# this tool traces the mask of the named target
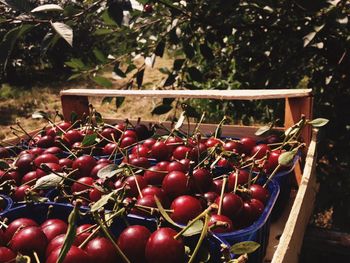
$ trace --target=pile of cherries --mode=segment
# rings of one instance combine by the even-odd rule
[[[52,263],[56,263],[61,249],[64,243],[66,232],[68,227],[66,222],[60,219],[47,219],[40,225],[35,221],[29,218],[22,217],[14,220],[4,229],[0,228],[0,263],[14,262],[18,254],[29,256],[35,262],[34,252],[41,262]],[[151,233],[149,229],[141,225],[130,225],[124,229],[114,241],[130,262],[136,263],[180,262],[184,262],[186,257],[185,252],[185,245],[181,236],[177,236],[177,232],[171,228],[166,227],[162,227]],[[75,237],[73,243],[64,260],[65,263],[77,263],[98,262],[110,263],[123,262],[121,255],[117,251],[111,240],[98,231],[95,231],[98,225],[86,224],[82,224],[77,227]]]

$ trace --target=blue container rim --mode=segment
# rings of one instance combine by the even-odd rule
[[[0,194],[0,197],[4,199],[5,201],[6,199],[7,205],[0,213],[1,216],[6,213],[12,208],[13,204],[13,200],[8,196]]]
[[[265,207],[263,212],[258,220],[256,220],[253,224],[248,227],[239,230],[226,233],[219,233],[216,235],[222,238],[231,238],[229,239],[236,238],[253,233],[257,231],[264,226],[267,221],[268,220],[279,194],[280,190],[279,184],[274,180],[271,180],[268,185],[270,192],[270,197]]]

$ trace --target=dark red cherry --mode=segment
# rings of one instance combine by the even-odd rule
[[[151,149],[153,145],[157,142],[154,138],[150,138],[146,140],[143,142],[143,145],[147,147],[149,149]]]
[[[96,188],[94,188],[90,190],[89,193],[89,198],[92,202],[96,202],[102,197],[103,193]]]
[[[152,146],[151,151],[151,157],[157,159],[155,160],[161,161],[168,160],[169,157],[171,152],[170,151],[170,150],[166,144],[166,143],[162,141],[158,141]]]
[[[173,211],[171,214],[171,218],[176,222],[180,224],[186,224],[197,216],[202,212],[202,206],[199,200],[191,196],[187,195],[183,195],[178,197],[172,202],[171,207]]]
[[[148,157],[150,152],[150,149],[144,145],[136,145],[134,148],[133,146],[132,153],[139,157]]]
[[[36,173],[38,178],[42,177],[50,173],[52,172],[50,171],[57,172],[61,172],[62,170],[62,168],[60,164],[56,163],[45,163],[45,169],[38,168],[36,169]],[[45,173],[46,169],[48,169],[47,173],[46,171]],[[47,166],[48,168],[46,168]]]
[[[48,148],[54,145],[55,137],[47,135],[42,137],[37,141],[37,146],[43,148]]]
[[[48,244],[45,255],[47,259],[53,251],[57,248],[62,247],[63,243],[64,245],[64,239],[65,241],[66,234],[60,234],[53,238]],[[73,245],[77,246],[81,245],[80,244],[76,242],[76,238],[73,243]]]
[[[150,167],[150,163],[148,159],[149,158],[143,157],[137,157],[135,158],[130,158],[129,161],[130,164],[137,167],[148,168]]]
[[[72,166],[73,170],[78,169],[79,172],[81,177],[88,176],[89,176],[92,170],[96,165],[96,161],[92,156],[88,155],[78,157],[76,160],[75,159]]]
[[[145,257],[145,248],[148,241],[151,235],[150,231],[146,227],[139,225],[132,225],[123,230],[123,231],[119,236],[117,243],[120,248],[130,261],[130,262],[141,263],[146,262]]]
[[[63,137],[64,140],[68,141],[71,145],[77,142],[81,142],[82,141],[84,137],[82,133],[80,131],[76,130],[69,130]]]
[[[145,4],[144,7],[144,11],[147,13],[152,13],[153,11],[153,6],[150,4]]]
[[[66,256],[63,262],[64,263],[92,263],[95,261],[91,261],[90,258],[85,251],[75,246],[71,246],[71,247]],[[46,263],[56,263],[60,253],[61,247],[57,247],[59,248],[54,249],[48,258],[47,257]]]
[[[94,262],[100,262],[111,263],[120,262],[120,260],[117,252],[113,244],[109,239],[102,237],[97,237],[89,241],[84,250],[89,256],[93,263]]]
[[[48,148],[42,153],[47,154],[45,153],[55,154],[53,155],[61,154],[63,152],[62,149],[56,146],[53,146]]]
[[[167,167],[167,171],[169,172],[176,171],[180,171],[186,173],[187,171],[187,170],[186,166],[178,161],[173,161],[169,163]]]
[[[58,126],[58,127],[63,130],[66,131],[72,126],[72,123],[65,121],[66,122],[62,122],[56,125]]]
[[[41,167],[39,166],[43,163],[54,163],[58,164],[59,162],[59,160],[55,155],[47,153],[48,154],[43,154],[39,156],[36,159],[35,157],[34,163],[36,167]]]
[[[108,127],[109,128],[104,128],[101,133],[101,137],[104,138],[105,138],[109,140],[113,140],[118,141],[119,137],[120,139],[121,133],[121,132],[116,129]]]
[[[165,192],[169,197],[171,199],[172,199],[178,196],[188,193],[189,189],[189,181],[188,183],[189,178],[182,172],[178,171],[174,171],[172,172],[171,172],[165,176],[162,183],[162,187]]]
[[[193,172],[193,174],[190,180],[191,184],[191,188],[192,188],[194,192],[201,193],[207,192],[210,188],[211,186],[213,181],[212,176],[209,171],[209,170],[202,168],[198,168],[200,169],[195,169]]]
[[[67,227],[68,229],[67,223],[59,219],[53,219],[55,220],[45,221],[41,226],[41,228],[44,233],[49,241],[50,241],[57,236],[61,234],[65,234],[67,231]]]
[[[38,156],[44,153],[44,149],[43,149],[39,147],[34,147],[36,148],[33,148],[29,150],[28,149],[28,153],[33,154],[36,156]]]
[[[3,182],[7,180],[14,180],[16,183],[16,185],[19,185],[21,181],[22,176],[21,175],[18,171],[12,170],[14,171],[9,171],[6,173],[3,172],[0,179],[2,183]]]
[[[251,152],[250,154],[251,156],[255,156],[256,159],[260,159],[264,157],[270,150],[269,146],[265,144],[259,144],[255,146],[254,147]]]
[[[120,145],[120,147],[123,148],[127,147],[136,143],[137,141],[136,137],[125,137],[121,140]]]
[[[72,193],[79,192],[90,189],[92,189],[86,185],[92,186],[94,182],[94,179],[90,177],[83,177],[79,179],[78,178],[77,182],[74,182],[71,188],[71,191]],[[79,184],[82,183],[84,184]]]
[[[137,134],[135,130],[129,129],[127,131],[126,129],[122,135],[122,138],[131,137],[133,137],[137,142]]]
[[[183,263],[185,260],[185,247],[183,242],[181,238],[175,239],[177,232],[170,228],[161,228],[152,233],[147,242],[145,251],[146,255],[146,261],[154,263],[165,263],[163,262],[172,263]]]
[[[11,157],[10,149],[9,151],[8,149],[4,147],[0,147],[0,158],[3,159]]]
[[[162,161],[158,163],[157,162],[156,166],[159,167],[160,171],[167,171],[167,168],[170,162],[166,161]]]
[[[264,205],[265,204],[269,197],[269,193],[267,189],[266,189],[260,185],[256,184],[254,184],[250,186],[251,199],[252,198],[257,199],[261,201]]]
[[[73,160],[67,158],[63,158],[59,160],[59,163],[62,168],[64,167],[68,168],[72,168],[73,162]]]
[[[238,172],[237,185],[243,185],[248,183],[249,179],[249,172],[244,170],[239,170]],[[235,171],[231,173],[230,174],[228,178],[228,187],[229,191],[233,191],[234,189],[236,178],[236,176],[237,172]]]
[[[24,154],[20,156],[15,163],[15,165],[18,169],[18,170],[22,175],[32,170],[33,168],[33,162],[35,158],[35,155],[31,154]]]
[[[158,165],[150,167],[148,170],[145,171],[143,176],[147,183],[147,184],[154,185],[161,185],[163,180],[167,173],[164,173],[164,171],[160,172],[161,170]]]
[[[249,137],[245,137],[240,140],[241,144],[241,148],[242,152],[246,154],[250,154],[253,148],[256,144],[256,142],[253,138]]]
[[[97,176],[99,170],[100,170],[104,167],[109,165],[109,163],[105,162],[97,164],[93,167],[93,168],[90,173],[90,177],[91,177],[95,179],[99,178]]]
[[[136,179],[141,191],[144,188],[147,186],[147,182],[146,181],[143,177],[139,175],[134,175],[136,176],[130,176],[125,179],[123,183],[126,185],[128,185],[130,189],[127,192],[128,196],[131,197],[137,197],[139,194],[135,180],[136,177]]]
[[[231,151],[239,154],[240,152],[241,154],[242,149],[242,145],[240,141],[236,141],[232,140],[234,141],[229,141],[225,142],[225,144],[223,146],[224,150],[227,151]]]
[[[187,146],[181,146],[183,145],[176,147],[174,151],[173,152],[173,158],[179,160],[187,158],[187,157],[189,154],[192,148],[191,148]]]
[[[219,139],[212,137],[208,139],[207,140],[205,143],[205,144],[208,148],[213,147],[217,145],[221,145],[222,143]]]
[[[16,254],[10,249],[6,247],[0,247],[0,263],[16,262]]]
[[[150,132],[147,127],[143,124],[138,124],[140,123],[136,124],[134,128],[137,135],[137,137],[139,140],[143,140],[149,137],[150,136]]]
[[[39,178],[36,172],[37,171],[33,171],[26,173],[23,177],[21,183],[24,184],[30,181],[31,181],[35,180]]]
[[[17,187],[14,194],[14,200],[17,202],[24,201],[26,194],[26,190],[30,189],[30,186],[28,185],[22,185],[18,187]]]
[[[215,226],[211,228],[211,231],[215,233],[225,233],[232,232],[233,230],[233,224],[231,220],[231,219],[224,215],[212,214],[209,221],[209,227],[215,225]]]
[[[34,220],[27,218],[20,218],[13,221],[9,224],[7,229],[5,231],[4,236],[4,240],[7,244],[10,241],[14,234],[20,227],[22,228],[28,226],[38,226],[38,225]]]
[[[230,219],[234,218],[238,215],[241,210],[243,206],[243,202],[241,198],[237,195],[233,193],[226,193],[223,195],[222,208],[222,214],[230,218]],[[215,201],[215,202],[219,207],[220,199],[220,195]]]
[[[91,229],[92,225],[90,224],[85,224],[78,226],[76,231],[76,235],[74,244],[78,246],[83,243],[86,239],[91,233]],[[87,229],[90,229],[88,232]]]
[[[205,200],[206,199],[208,205],[213,204],[218,196],[219,196],[219,194],[215,192],[209,191],[210,192],[206,192],[204,195]]]

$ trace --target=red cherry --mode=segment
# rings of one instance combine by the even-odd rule
[[[97,262],[112,263],[119,262],[120,260],[117,252],[114,247],[113,243],[108,239],[103,237],[97,237],[88,242],[84,250],[89,256],[91,260],[92,261]]]
[[[279,156],[284,152],[281,150],[275,150],[270,152],[269,157],[267,161],[264,166],[265,171],[267,174],[271,174],[275,169],[278,165],[279,164],[278,162]],[[281,166],[278,171],[283,170],[289,168],[286,166]]]
[[[151,133],[148,129],[147,126],[146,126],[143,124],[137,123],[139,124],[136,124],[134,128],[137,135],[137,137],[139,140],[143,140],[147,138],[151,135]]]
[[[115,143],[108,143],[104,146],[103,150],[103,154],[106,155],[112,155],[110,154],[115,153],[117,152],[116,148],[117,150],[117,144]]]
[[[36,172],[37,171],[33,171],[26,173],[23,177],[21,183],[24,184],[28,182],[39,178]]]
[[[151,157],[156,159],[159,161],[161,161],[168,160],[168,159],[170,155],[170,150],[168,146],[167,146],[165,142],[161,141],[158,141],[152,146],[151,151]]]
[[[173,211],[171,215],[171,218],[176,222],[182,224],[186,224],[197,216],[202,212],[202,206],[199,200],[191,196],[187,195],[183,195],[178,197],[172,202],[171,207]]]
[[[223,146],[224,150],[227,151],[231,151],[239,154],[240,152],[241,154],[242,148],[242,144],[238,141],[227,141]]]
[[[150,150],[149,148],[144,145],[136,145],[134,148],[133,146],[132,153],[138,156],[139,157],[148,157]]]
[[[183,159],[181,159],[180,162],[181,163],[184,165],[185,165],[186,169],[187,172],[190,168],[191,160],[187,158]]]
[[[97,163],[98,164],[105,163],[110,164],[114,163],[110,160],[105,158],[102,158],[98,160]]]
[[[212,176],[208,170],[203,168],[198,168],[200,169],[195,169],[191,178],[191,188],[192,188],[194,192],[201,193],[207,192],[210,188],[212,184],[213,181]]]
[[[20,218],[13,221],[9,224],[7,229],[5,231],[4,236],[4,240],[7,244],[10,241],[14,234],[20,227],[22,228],[28,226],[38,226],[38,225],[34,220],[27,218]]]
[[[36,148],[33,148],[29,150],[28,149],[28,153],[33,154],[37,156],[42,154],[44,151],[44,149],[38,147],[34,147]]]
[[[153,11],[153,6],[150,4],[145,4],[144,7],[144,11],[147,13],[152,13]]]
[[[62,149],[56,146],[53,146],[48,148],[42,153],[47,154],[45,153],[55,154],[53,155],[61,154],[63,152]]]
[[[17,232],[14,235],[11,240],[9,244],[9,247],[14,251],[19,252],[26,255],[32,255],[34,251],[38,253],[38,255],[44,255],[48,241],[46,236],[40,227],[34,226],[28,226],[21,229]]]
[[[222,143],[219,139],[212,137],[210,138],[206,141],[205,145],[209,148],[213,147],[219,144],[220,146]]]
[[[172,172],[171,172],[165,176],[162,183],[162,187],[166,194],[172,199],[178,196],[186,194],[189,190],[188,177],[182,172],[178,171],[174,171]]]
[[[191,148],[187,146],[178,146],[178,148],[177,146],[173,152],[173,157],[178,160],[185,159],[189,154],[191,150]]]
[[[250,186],[250,190],[251,196],[252,198],[260,200],[263,204],[265,204],[269,197],[269,193],[267,189],[266,189],[260,185],[256,184],[254,184]]]
[[[65,121],[66,122],[62,122],[56,125],[59,127],[59,128],[65,131],[66,131],[73,125],[69,122]]]
[[[98,190],[98,189],[95,188],[89,191],[89,198],[92,202],[96,202],[101,198],[103,193]]]
[[[88,185],[92,186],[94,182],[93,178],[89,177],[83,177],[79,179],[78,178],[77,182],[74,182],[71,188],[71,191],[72,193],[79,192],[90,189],[90,187],[86,186],[87,185]],[[83,183],[83,184],[79,184],[79,183]],[[83,185],[84,183],[85,185]]]
[[[63,262],[64,263],[89,263],[94,261],[90,261],[90,257],[88,256],[86,252],[85,252],[81,249],[75,246],[71,246],[71,247],[66,256]],[[52,251],[52,252],[48,258],[47,257],[46,263],[56,263],[61,249],[61,247],[59,247]]]
[[[109,165],[109,163],[105,162],[97,164],[93,167],[93,168],[90,173],[90,177],[91,177],[95,179],[99,178],[97,176],[99,170],[100,170],[104,167]]]
[[[136,204],[142,206],[144,206],[152,208],[157,208],[157,207],[154,196],[150,195],[145,195],[147,196],[140,197],[137,199]],[[132,213],[141,216],[145,217],[149,217],[150,215],[151,214],[147,212],[137,208],[138,207],[134,207],[131,212]],[[160,199],[160,201],[162,204],[163,205],[162,201]]]
[[[243,202],[241,198],[237,195],[233,193],[226,193],[223,195],[222,208],[222,214],[230,218],[234,218],[238,215],[241,210],[243,206]],[[220,195],[215,201],[215,202],[219,207],[220,199]]]
[[[147,186],[146,180],[141,176],[137,175],[135,176],[130,176],[125,179],[122,183],[122,185],[128,185],[129,189],[130,188],[127,192],[127,195],[130,197],[137,197],[139,194],[135,180],[135,177],[137,181],[141,191],[143,191],[141,190]],[[119,188],[118,184],[116,182],[115,187],[118,188]]]
[[[251,152],[250,154],[252,157],[254,154],[256,159],[260,159],[264,157],[270,150],[269,146],[265,144],[261,144],[254,146],[254,147]]]
[[[3,147],[0,147],[0,158],[3,159],[11,157],[11,153],[10,152],[7,148]]]
[[[70,130],[63,136],[64,140],[68,141],[71,145],[77,142],[81,142],[82,141],[84,137],[82,133],[80,131],[76,130]]]
[[[15,163],[15,165],[18,169],[18,171],[22,174],[24,174],[32,170],[33,166],[32,164],[35,158],[35,155],[31,154],[24,154],[20,156]]]
[[[151,235],[150,231],[146,227],[139,225],[132,225],[123,230],[123,231],[119,236],[117,243],[120,248],[130,261],[134,263],[142,263],[146,262],[145,257],[145,248]],[[154,262],[152,261],[146,261],[149,262]]]
[[[0,247],[0,263],[2,263],[15,262],[16,256],[16,255],[13,251],[6,247]]]
[[[82,177],[90,175],[91,171],[96,165],[96,161],[92,156],[88,155],[84,155],[79,157],[74,161],[72,166],[73,170],[78,169],[79,172]]]
[[[16,188],[14,196],[14,200],[18,202],[23,201],[24,201],[26,194],[26,190],[31,188],[30,187],[29,185],[22,185]]]
[[[122,135],[122,138],[131,137],[133,137],[137,142],[137,134],[135,130],[128,129],[127,131],[126,129]]]
[[[178,146],[184,143],[182,139],[180,137],[174,136],[176,137],[171,137],[167,138],[167,140],[165,142],[170,150],[170,152],[174,152],[172,151]]]
[[[249,172],[248,172],[244,170],[239,170],[238,174],[237,185],[243,185],[248,183],[249,179]],[[236,171],[235,171],[231,173],[230,174],[228,178],[228,190],[233,192],[236,179]]]
[[[73,160],[67,158],[63,158],[59,160],[59,164],[62,168],[64,167],[68,168],[72,168],[73,162]]]
[[[158,172],[161,171],[161,167],[160,169],[158,165],[150,167],[148,170],[145,171],[143,176],[147,183],[147,184],[154,185],[161,185],[163,180],[166,175],[166,173],[162,172]]]
[[[136,143],[137,141],[136,137],[125,137],[121,140],[120,145],[120,147],[123,148],[127,147]]]
[[[241,144],[241,148],[243,153],[248,154],[250,154],[253,148],[256,144],[256,142],[253,138],[249,137],[245,137],[240,140]]]
[[[116,129],[108,127],[109,128],[104,128],[101,133],[101,137],[104,138],[108,139],[109,140],[113,140],[113,137],[115,141],[119,141],[117,140],[120,138],[121,134],[121,132]]]
[[[180,171],[186,173],[187,171],[186,166],[183,164],[177,161],[173,161],[169,163],[167,167],[167,171],[169,172],[176,171]]]
[[[145,157],[137,157],[135,158],[130,158],[129,161],[130,164],[135,166],[137,167],[148,168],[150,167],[150,163],[148,159]]]
[[[49,241],[50,241],[57,236],[61,234],[65,234],[66,232],[68,227],[66,223],[63,221],[59,219],[53,219],[55,220],[45,221],[41,226],[41,228],[44,233]]]
[[[210,191],[215,192],[218,194],[221,194],[222,184],[223,186],[223,180],[221,179],[215,179],[212,184],[210,188]],[[228,185],[226,185],[225,190],[226,193],[228,190]]]
[[[78,226],[76,232],[77,233],[75,238],[75,242],[77,246],[78,246],[84,242],[87,237],[91,234],[91,229],[92,225],[90,224],[85,224]],[[90,231],[84,231],[88,229],[90,229]]]
[[[251,200],[245,201],[242,209],[236,220],[237,224],[241,227],[240,228],[246,227],[252,224],[258,219],[262,212],[264,208],[264,206],[260,201],[256,199],[251,199],[255,201],[252,202]]]
[[[170,228],[161,228],[152,233],[152,234],[148,240],[146,246],[145,252],[146,254],[146,258],[147,262],[158,263],[165,263],[163,262],[172,263],[183,263],[185,260],[185,247],[183,242],[181,238],[175,239],[174,237],[177,233],[176,231]]]
[[[157,162],[156,166],[159,167],[160,171],[167,171],[167,168],[170,162],[166,161],[162,161],[158,163]]]
[[[54,163],[45,163],[45,164],[49,169],[50,170],[54,171],[55,172],[61,172],[62,170],[62,168],[60,164]],[[37,168],[36,170],[37,178],[43,177],[44,176],[50,173],[50,171],[46,172],[42,169],[41,168]],[[22,180],[23,182],[23,179]]]
[[[150,138],[146,140],[143,142],[143,145],[147,147],[149,149],[151,149],[153,145],[157,142],[154,138]]]
[[[1,174],[1,182],[3,182],[7,180],[14,180],[16,183],[16,185],[19,185],[21,181],[22,176],[21,175],[18,171],[9,171],[6,173],[3,172],[2,176]]]
[[[211,216],[209,222],[209,227],[213,225],[217,224],[219,225],[212,228],[211,227],[211,231],[215,233],[225,233],[232,232],[233,230],[233,224],[231,220],[226,216],[222,215],[214,214],[212,215]],[[222,225],[220,224],[225,223]]]
[[[167,197],[163,189],[155,186],[150,185],[152,186],[148,186],[143,189],[142,190],[141,192],[143,196],[147,196],[148,195],[152,196],[156,196],[161,202],[164,206],[164,203],[167,207],[169,205],[168,202],[169,202]]]
[[[214,203],[216,199],[219,195],[218,193],[210,191],[211,192],[207,192],[204,194],[204,198],[207,200],[207,204],[209,205]]]
[[[64,239],[65,241],[66,234],[60,234],[55,237],[49,242],[47,247],[46,250],[46,258],[48,258],[53,251],[57,248],[61,248],[64,243]],[[73,245],[77,246],[81,245],[80,244],[76,242],[76,238],[73,243]]]
[[[124,123],[120,123],[116,125],[115,124],[115,128],[120,131],[124,131],[126,128],[125,124]]]
[[[51,154],[43,154],[41,155],[36,158],[35,157],[34,163],[36,167],[41,167],[39,166],[43,163],[54,163],[58,164],[59,162],[59,160],[55,155]]]
[[[42,137],[37,141],[37,146],[43,148],[48,148],[54,145],[55,138],[56,137],[47,135]]]

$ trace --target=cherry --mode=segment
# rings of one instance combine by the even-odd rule
[[[101,197],[103,193],[101,192],[96,188],[95,188],[89,191],[89,199],[93,202],[97,202]]]
[[[85,251],[75,246],[71,246],[71,247],[66,256],[63,262],[64,263],[91,263],[90,258]],[[47,257],[46,263],[56,263],[61,249],[61,247],[57,247],[59,248],[54,249],[48,258]]]
[[[99,163],[94,166],[90,173],[90,177],[94,178],[95,179],[99,178],[97,177],[98,171],[102,169],[104,167],[109,165],[109,163],[105,162],[101,162],[103,163]]]
[[[0,263],[2,263],[15,262],[16,256],[16,255],[13,251],[6,247],[0,247]]]
[[[110,154],[115,153],[118,151],[114,150],[117,148],[117,144],[115,143],[107,143],[103,148],[103,154],[106,155],[112,155]]]
[[[266,173],[271,174],[275,169],[278,166],[279,162],[278,163],[279,156],[284,152],[281,150],[275,150],[270,152],[269,157],[267,161],[268,162],[265,162],[264,168]],[[284,170],[288,168],[288,166],[282,166],[279,168],[279,172],[281,170]]]
[[[137,142],[137,138],[138,138],[135,130],[129,129],[127,130],[125,130],[122,135],[122,138],[131,137],[133,137]]]
[[[19,172],[17,171],[10,171],[8,172],[4,175],[1,177],[1,181],[12,180],[14,180],[16,183],[16,185],[19,185],[21,180],[21,176]]]
[[[166,173],[164,173],[158,172],[162,170],[161,169],[158,165],[150,167],[148,170],[145,171],[143,176],[147,183],[147,184],[154,185],[158,185],[162,184],[162,182],[164,178],[166,175]]]
[[[223,195],[222,206],[222,214],[230,218],[234,218],[238,215],[241,210],[243,206],[243,202],[241,198],[237,195],[233,193],[226,193]],[[220,199],[220,195],[215,201],[215,202],[219,207]]]
[[[219,167],[228,168],[233,168],[234,166],[228,159],[222,158],[217,162],[217,166]]]
[[[208,206],[209,205],[214,203],[216,199],[219,195],[219,194],[215,192],[209,191],[210,192],[206,192],[204,195],[204,197],[207,201]]]
[[[166,194],[172,199],[178,196],[186,194],[189,190],[188,177],[182,172],[178,171],[174,171],[169,173],[164,177],[162,184],[162,187]]]
[[[48,258],[52,252],[53,251],[57,248],[61,248],[64,243],[64,239],[65,241],[66,234],[60,234],[55,237],[49,242],[47,247],[46,250],[46,258]],[[81,245],[77,242],[77,236],[73,243],[73,245],[77,246]]]
[[[135,176],[131,176],[127,177],[122,183],[120,180],[115,183],[115,188],[117,189],[124,185],[129,185],[127,186],[131,189],[128,189],[127,194],[130,197],[137,197],[139,194],[135,180],[135,177],[141,190],[147,186],[146,180],[141,176],[137,175]]]
[[[254,147],[251,152],[251,156],[255,155],[255,157],[256,159],[260,159],[264,157],[270,150],[269,146],[265,144],[259,144],[255,146]]]
[[[110,160],[105,158],[102,158],[98,160],[97,163],[98,164],[105,163],[110,164],[114,163]]]
[[[10,241],[16,231],[21,227],[21,228],[29,226],[38,226],[38,225],[34,220],[27,218],[20,218],[13,221],[9,224],[7,229],[5,231],[4,236],[4,240],[7,244]]]
[[[24,174],[32,170],[33,167],[32,162],[34,161],[35,157],[35,155],[31,154],[24,154],[20,156],[15,163],[15,165],[18,169],[18,171],[22,174]]]
[[[222,186],[223,184],[223,180],[221,179],[215,179],[212,184],[210,188],[210,191],[219,194],[221,193]],[[226,193],[228,189],[228,185],[226,185],[225,190]]]
[[[209,227],[214,225],[220,222],[220,226],[216,226],[211,228],[211,231],[215,233],[225,233],[232,232],[233,230],[233,224],[231,220],[231,219],[226,216],[222,215],[214,214],[210,216],[209,224],[208,222]],[[223,222],[226,225],[222,225]]]
[[[144,11],[147,13],[152,13],[153,11],[153,6],[150,4],[145,4],[144,7]]]
[[[230,151],[240,154],[242,150],[242,146],[241,142],[237,141],[236,141],[232,140],[234,141],[229,141],[225,142],[225,145],[224,143],[223,147],[225,151]]]
[[[116,140],[117,142],[121,135],[121,132],[113,128],[107,127],[109,128],[104,128],[101,133],[101,135],[102,137],[107,139],[109,140],[113,140],[112,136],[113,137],[114,137],[115,142]]]
[[[54,163],[45,163],[46,166],[51,170],[55,172],[61,172],[62,170],[62,168],[60,164]],[[41,168],[37,168],[36,170],[37,178],[43,177],[44,176],[50,173],[51,172],[46,172],[42,169]],[[23,179],[22,180],[23,182]]]
[[[90,177],[83,177],[79,179],[78,178],[77,182],[74,182],[71,188],[71,191],[72,193],[79,192],[90,189],[90,187],[86,186],[87,184],[88,185],[92,186],[94,182],[94,179]],[[80,183],[86,184],[85,185],[79,184]]]
[[[150,167],[150,163],[148,159],[145,157],[137,157],[135,158],[130,158],[129,161],[130,164],[135,166],[144,168],[148,168]]]
[[[7,148],[3,147],[0,147],[0,159],[3,159],[11,157],[11,153],[10,152]]]
[[[222,144],[220,140],[214,137],[212,137],[208,139],[207,140],[205,143],[205,145],[209,148],[213,147],[217,145],[221,145]]]
[[[59,128],[65,131],[66,131],[73,125],[69,122],[65,121],[66,122],[62,122],[56,125],[59,127]]]
[[[73,162],[74,161],[68,158],[63,158],[59,160],[59,164],[62,168],[66,167],[67,168],[72,168]]]
[[[176,171],[187,172],[186,166],[183,164],[177,161],[173,161],[169,163],[167,167],[167,171],[169,172]]]
[[[137,141],[136,137],[132,137],[130,136],[128,137],[123,137],[123,138],[120,143],[120,147],[123,148],[127,147],[136,143]]]
[[[53,155],[61,154],[63,152],[62,149],[56,146],[54,146],[47,148],[43,153],[47,154],[45,153],[55,154]]]
[[[148,186],[141,190],[142,195],[145,196],[149,195],[153,197],[154,196],[155,196],[159,199],[163,206],[164,206],[168,207],[169,205],[168,197],[166,195],[163,189],[155,186]]]
[[[241,211],[236,220],[237,224],[242,228],[242,227],[246,227],[250,225],[259,218],[264,208],[264,206],[259,200],[255,199],[251,199],[251,200],[244,201],[243,207]]]
[[[134,128],[137,135],[137,137],[139,140],[143,140],[149,137],[150,136],[150,132],[147,127],[143,124],[137,123],[139,124],[136,124]]]
[[[41,228],[44,233],[49,241],[50,241],[58,235],[66,233],[68,227],[66,223],[63,221],[59,219],[56,219],[52,220],[52,219],[44,222],[41,226]]]
[[[132,225],[123,230],[118,239],[117,243],[120,248],[130,261],[134,263],[142,263],[146,262],[145,257],[145,248],[151,235],[150,231],[146,227],[139,225]],[[152,260],[147,262],[153,262]]]
[[[179,145],[184,143],[182,139],[180,137],[174,136],[176,137],[171,137],[167,138],[167,140],[165,142],[170,150],[170,152],[174,152],[172,151]]]
[[[140,157],[148,157],[150,150],[149,148],[144,145],[136,145],[132,150],[132,154],[134,154]]]
[[[92,156],[88,155],[78,157],[76,160],[75,159],[72,166],[73,170],[78,169],[79,172],[82,177],[90,175],[91,171],[96,165],[96,161]]]
[[[28,149],[28,153],[33,154],[37,156],[42,154],[44,151],[42,148],[36,147],[37,148],[33,148],[29,150]]]
[[[84,137],[82,133],[80,131],[76,130],[69,130],[63,137],[63,139],[67,141],[71,144],[73,144],[77,142],[81,142],[82,141]]]
[[[278,135],[274,134],[270,135],[266,138],[265,138],[264,142],[267,144],[272,144],[277,143],[281,141],[281,139]]]
[[[17,187],[14,194],[14,200],[17,202],[24,201],[26,194],[26,190],[31,188],[30,187],[29,185],[22,185],[18,187]]]
[[[256,184],[252,184],[254,185],[251,185],[249,191],[250,189],[251,196],[252,198],[260,200],[263,204],[265,204],[269,197],[269,193],[267,189],[266,189],[260,185]]]
[[[152,146],[151,151],[151,157],[156,159],[159,161],[169,160],[168,159],[170,154],[170,150],[168,146],[167,146],[165,142],[161,141],[158,141]]]
[[[166,262],[171,263],[183,263],[185,260],[185,247],[183,242],[181,238],[175,239],[174,237],[177,233],[176,231],[170,228],[161,228],[152,233],[152,234],[148,240],[146,246],[145,250],[146,258],[147,262],[158,263],[162,263]]]
[[[180,162],[181,163],[184,165],[185,165],[186,169],[187,172],[190,168],[191,162],[191,160],[187,158],[184,159],[181,159]]]
[[[115,249],[113,244],[109,239],[102,237],[97,237],[88,242],[84,250],[89,256],[91,260],[91,261],[109,263],[119,262],[120,261],[119,256]]]
[[[22,184],[24,184],[28,182],[39,178],[36,172],[37,171],[33,171],[26,173],[23,177],[21,181]]]
[[[238,174],[237,185],[243,185],[248,183],[249,179],[249,172],[248,172],[244,170],[239,170]],[[228,187],[229,191],[233,191],[236,179],[236,171],[235,171],[231,173],[230,174],[228,178]]]
[[[124,123],[120,123],[116,125],[115,124],[115,128],[120,131],[125,131],[126,127]]]
[[[143,145],[149,149],[151,149],[153,145],[157,142],[154,138],[149,138],[143,142]]]
[[[36,159],[35,157],[34,163],[36,167],[41,167],[39,166],[43,163],[54,163],[58,164],[59,162],[59,160],[55,155],[47,153],[48,154],[43,154],[39,156]]]
[[[171,218],[176,222],[182,224],[186,224],[197,216],[202,212],[202,206],[199,200],[191,196],[187,195],[183,195],[178,197],[172,202],[171,207],[173,211],[171,215]]]
[[[241,141],[241,148],[242,152],[246,154],[250,154],[253,148],[256,144],[256,142],[253,138],[249,137],[243,137],[245,138],[241,138],[240,143]]]
[[[44,255],[48,241],[46,236],[40,227],[34,226],[27,226],[17,231],[14,235],[9,243],[9,247],[14,251],[19,252],[26,255],[32,255],[34,251],[38,253],[38,255]]]
[[[159,167],[160,171],[167,171],[167,168],[170,163],[171,162],[166,161],[162,161],[158,163],[157,162],[156,166]]]
[[[157,207],[154,196],[150,195],[146,195],[142,197],[139,197],[136,202],[137,205],[144,206],[152,208],[157,208]],[[142,209],[140,209],[136,207],[134,207],[131,212],[132,213],[141,216],[145,217],[149,217],[150,215],[151,214],[147,212]],[[159,201],[162,203],[163,207],[164,206],[162,200]]]
[[[178,148],[177,146],[173,152],[173,155],[174,159],[180,160],[183,159],[187,158],[187,155],[188,157],[190,150],[191,152],[191,148],[187,146],[178,146]]]
[[[55,137],[53,136],[46,135],[42,137],[37,141],[37,146],[43,148],[48,148],[54,145]]]
[[[4,232],[0,227],[0,246],[5,245],[4,239],[5,237],[4,236]]]
[[[207,192],[210,188],[213,182],[212,177],[210,173],[207,169],[201,168],[197,169],[195,169],[191,178],[191,187],[194,191],[195,192],[202,193]]]

